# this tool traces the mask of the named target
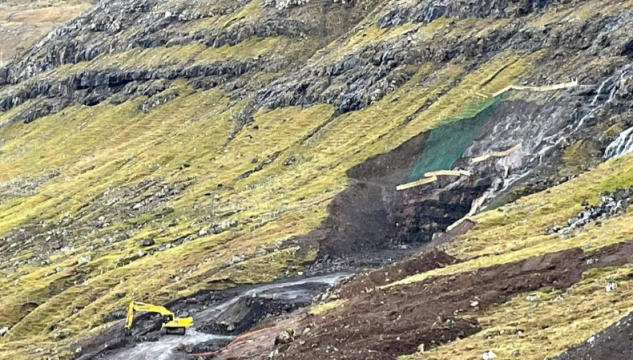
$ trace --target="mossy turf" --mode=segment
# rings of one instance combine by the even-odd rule
[[[184,82],[174,82],[182,95],[146,113],[138,109],[143,97],[117,106],[105,103],[92,107],[71,107],[31,124],[12,123],[0,129],[1,136],[7,140],[0,150],[0,183],[18,178],[33,179],[55,171],[60,174],[41,184],[34,195],[11,198],[0,204],[0,233],[4,233],[72,218],[75,237],[64,251],[54,251],[37,261],[34,254],[51,249],[39,241],[20,245],[3,261],[0,316],[11,331],[2,341],[2,347],[12,351],[26,339],[47,344],[59,330],[70,330],[70,337],[57,343],[58,351],[70,351],[69,344],[101,326],[103,317],[133,299],[162,303],[209,287],[270,281],[316,257],[316,251],[298,251],[294,247],[275,249],[285,239],[310,232],[326,217],[329,200],[348,185],[344,171],[370,157],[389,150],[448,119],[457,119],[476,91],[492,93],[514,82],[516,77],[530,67],[528,59],[521,60],[507,52],[467,75],[461,66],[439,67],[424,63],[409,83],[379,102],[359,112],[333,117],[334,109],[327,105],[259,111],[252,122],[229,141],[233,117],[245,103],[231,99],[219,89],[195,92]],[[84,211],[117,188],[131,188],[147,178],[166,184],[189,180],[192,185],[158,209],[137,214],[130,208],[148,194],[142,192],[116,202],[134,216],[129,217],[112,214],[107,206]],[[141,239],[152,237],[161,246],[189,234],[193,239],[179,246],[134,260]],[[240,225],[218,235],[199,235],[199,230],[230,218]],[[451,89],[411,122],[404,121],[440,89]],[[123,228],[132,236],[113,244],[104,241],[104,235]],[[104,230],[91,228],[88,221],[101,216],[112,222]],[[432,71],[436,80],[430,86],[421,87],[419,81]],[[226,265],[237,253],[247,258],[238,265]],[[28,313],[20,310],[27,301],[39,305]],[[488,83],[490,76],[507,63],[507,69]],[[282,163],[293,155],[297,160],[291,166]],[[14,270],[10,265],[18,259],[25,261]],[[78,266],[78,259],[90,255],[89,261]],[[168,226],[175,218],[180,221],[176,227]],[[263,256],[257,249],[271,250]],[[50,331],[50,324],[56,324],[57,331]],[[463,79],[452,85],[460,75]]]

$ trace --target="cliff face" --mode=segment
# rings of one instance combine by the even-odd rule
[[[446,251],[460,262],[443,270],[451,275],[582,246],[598,247],[630,239],[627,211],[600,222],[612,231],[608,237],[579,225],[579,234],[549,230],[576,216],[583,201],[596,202],[600,192],[630,186],[633,160],[625,156],[601,165],[603,154],[622,155],[629,150],[627,128],[633,124],[630,115],[633,36],[633,1],[506,0],[490,1],[265,0],[149,1],[104,0],[57,28],[0,69],[0,327],[8,330],[0,341],[3,356],[27,358],[79,354],[78,342],[110,326],[130,299],[167,303],[203,291],[269,281],[299,273],[380,264],[411,255],[413,249],[434,239],[464,216],[510,204],[475,216],[476,229],[452,240]],[[473,343],[433,340],[439,355],[463,358],[480,351],[484,335],[514,295],[552,285],[550,278],[511,291],[476,314],[493,320],[471,328],[465,319],[457,320]],[[607,326],[613,315],[545,348],[551,356]],[[398,191],[396,186],[424,179],[426,173],[459,168],[470,172],[469,176],[438,176],[436,181]],[[415,338],[397,351],[384,350],[382,359],[416,352]],[[338,340],[325,338],[308,342],[326,348]],[[631,310],[624,297],[614,303],[622,313]],[[578,276],[564,280],[565,288],[576,286]],[[565,322],[547,324],[552,331]]]

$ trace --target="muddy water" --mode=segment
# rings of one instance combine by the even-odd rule
[[[337,273],[292,281],[269,284],[258,286],[244,292],[239,295],[219,304],[195,314],[195,320],[202,323],[215,320],[227,310],[232,305],[236,303],[241,299],[249,297],[267,298],[278,300],[285,300],[289,302],[295,302],[310,301],[312,297],[321,292],[324,288],[333,286],[343,279],[351,275],[351,273]]]
[[[175,335],[165,335],[155,342],[146,342],[138,344],[132,348],[124,349],[116,354],[110,355],[106,358],[113,360],[162,360],[183,359],[183,353],[179,353],[174,349],[181,345],[193,345],[213,340],[226,340],[230,341],[234,337],[200,333],[194,329],[189,329],[185,336]]]
[[[314,296],[335,285],[340,281],[352,275],[352,273],[336,273],[302,279],[261,285],[252,287],[227,300],[203,310],[192,314],[198,330],[206,325],[214,322],[221,316],[226,316],[228,311],[232,310],[239,301],[246,298],[257,298],[261,300],[272,300],[284,302],[289,304],[310,302]],[[185,336],[171,335],[162,335],[157,341],[136,343],[133,347],[122,348],[107,355],[106,359],[119,360],[168,360],[185,359],[185,353],[175,350],[182,345],[194,345],[216,340],[220,342],[227,342],[235,337],[212,334],[207,334],[194,329],[188,329]]]

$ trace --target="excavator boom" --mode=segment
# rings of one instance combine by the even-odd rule
[[[178,318],[170,311],[164,307],[135,301],[131,301],[129,304],[128,309],[125,326],[125,331],[129,333],[133,325],[134,316],[135,312],[142,312],[157,313],[163,316],[163,323],[162,327],[165,328],[168,333],[175,332],[185,333],[185,329],[193,326],[193,318],[189,317],[183,318]]]

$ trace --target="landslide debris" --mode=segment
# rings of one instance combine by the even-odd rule
[[[547,288],[565,290],[583,279],[582,273],[591,268],[605,268],[630,264],[633,254],[633,242],[628,242],[607,247],[588,254],[577,248],[536,257],[512,263],[482,268],[475,271],[446,276],[441,276],[414,283],[367,290],[367,276],[358,276],[342,286],[340,291],[334,291],[346,302],[322,314],[307,317],[296,329],[300,335],[304,329],[310,329],[287,346],[279,347],[279,358],[298,359],[311,359],[317,357],[327,359],[392,359],[400,355],[416,353],[421,346],[427,351],[457,339],[463,339],[482,330],[477,320],[479,315],[519,295]],[[433,252],[393,266],[391,272],[398,268],[405,273],[415,262],[421,268],[444,265],[436,260],[439,254]],[[587,353],[588,344],[565,357]],[[609,352],[606,343],[601,350],[592,350],[593,354]],[[615,343],[601,334],[594,339],[604,338],[603,342]],[[376,270],[372,273],[376,276],[383,270]],[[626,326],[626,321],[617,326]],[[617,349],[625,349],[625,344]]]

